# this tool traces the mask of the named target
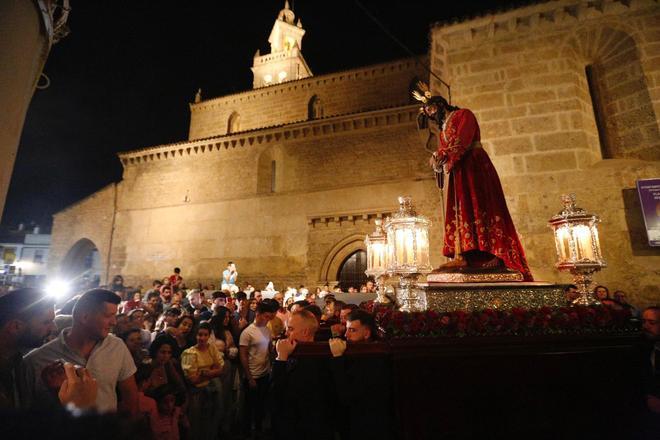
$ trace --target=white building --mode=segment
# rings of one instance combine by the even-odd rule
[[[21,230],[6,234],[0,241],[0,285],[12,285],[37,286],[45,279],[47,272],[47,264],[51,240],[51,234],[41,234],[36,226],[30,234]]]

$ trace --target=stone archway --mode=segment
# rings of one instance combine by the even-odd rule
[[[347,258],[359,250],[366,251],[366,247],[364,243],[365,238],[364,234],[353,234],[343,239],[333,246],[326,256],[321,266],[319,277],[320,284],[328,283],[336,283],[338,272]]]
[[[82,238],[75,243],[68,251],[62,261],[59,268],[60,276],[82,286],[89,287],[99,286],[103,269],[102,271],[101,257],[97,246],[90,240],[86,238]]]

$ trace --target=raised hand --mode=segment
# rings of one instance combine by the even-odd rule
[[[294,339],[281,339],[276,342],[277,359],[282,361],[286,361],[291,353],[295,350],[297,343]]]
[[[98,387],[96,381],[86,368],[80,368],[77,373],[73,364],[66,362],[64,366],[66,377],[59,390],[58,395],[60,402],[64,405],[72,404],[81,409],[87,409],[95,406]]]
[[[329,339],[329,344],[330,350],[334,358],[335,357],[339,357],[343,355],[346,349],[346,341],[343,340],[339,338],[333,338]]]

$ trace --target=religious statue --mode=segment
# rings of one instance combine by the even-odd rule
[[[425,84],[418,83],[419,91],[414,91],[413,96],[423,103],[418,120],[421,128],[427,127],[437,136],[437,148],[430,159],[430,164],[437,173],[439,184],[442,188],[445,173],[449,176],[446,201],[443,254],[453,260],[441,266],[438,271],[482,270],[489,271],[505,270],[520,273],[525,281],[533,281],[523,249],[507,207],[500,181],[492,162],[480,142],[480,129],[474,114],[469,110],[450,105],[443,97],[432,95]]]

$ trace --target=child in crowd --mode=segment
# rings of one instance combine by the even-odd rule
[[[176,405],[176,397],[174,389],[166,384],[154,390],[154,394],[157,404],[157,410],[151,421],[151,429],[155,439],[164,440],[179,440],[179,424],[181,420],[181,408]]]
[[[139,422],[142,428],[146,431],[151,431],[152,421],[156,416],[157,412],[157,406],[155,400],[145,395],[145,391],[150,387],[150,379],[152,372],[152,367],[147,364],[142,364],[138,366],[135,376],[136,383],[138,388],[138,404]]]

